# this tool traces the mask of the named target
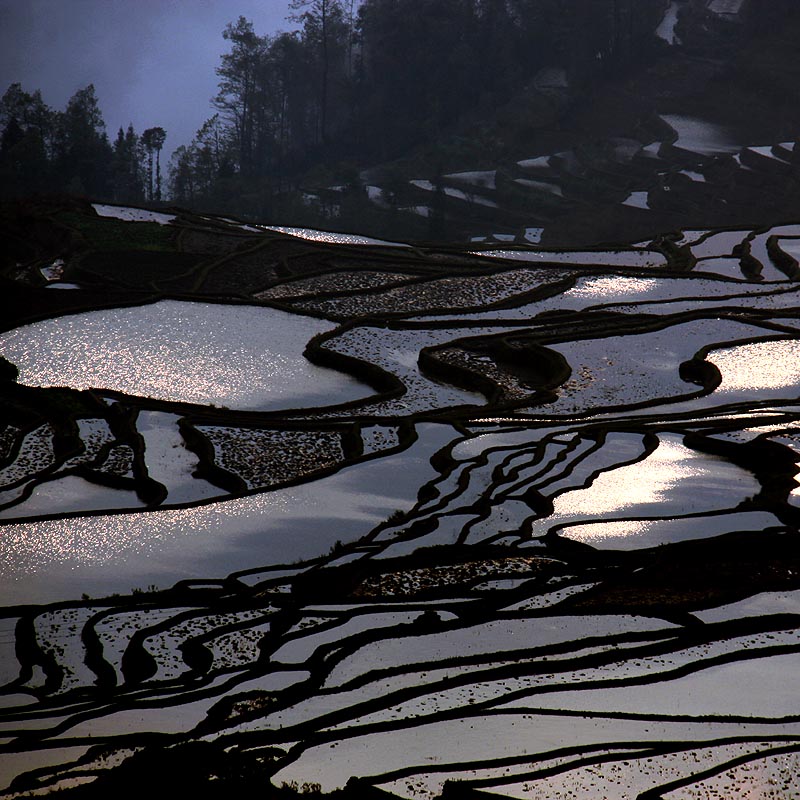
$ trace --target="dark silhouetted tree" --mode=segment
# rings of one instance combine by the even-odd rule
[[[54,114],[43,102],[38,91],[31,94],[24,91],[19,83],[13,83],[0,100],[0,196],[10,197],[45,190],[51,178],[50,152],[54,129]]]
[[[160,127],[154,127],[142,131],[141,142],[147,154],[148,192],[148,200],[161,201],[161,186],[160,153],[166,139],[166,131]],[[155,152],[155,171],[153,156]]]
[[[54,150],[55,172],[57,180],[67,191],[99,198],[112,197],[112,174],[113,152],[105,130],[105,125],[93,85],[77,91],[69,101],[65,111],[57,114]]]
[[[303,23],[303,37],[318,73],[318,141],[323,144],[327,144],[329,132],[328,124],[331,96],[331,86],[337,77],[335,73],[345,71],[351,54],[350,43],[352,39],[352,28],[341,0],[292,0],[289,7],[297,13],[291,18]]]
[[[143,170],[139,141],[139,138],[135,132],[133,127],[130,123],[126,132],[120,127],[113,147],[114,151],[114,200],[121,203],[137,203],[145,200]]]
[[[265,40],[255,34],[252,23],[240,16],[235,24],[228,24],[222,36],[232,44],[230,52],[223,55],[216,74],[220,77],[219,92],[212,101],[225,122],[230,125],[237,141],[238,157],[238,166],[243,175],[248,176],[256,172],[258,128],[259,69],[265,46]]]

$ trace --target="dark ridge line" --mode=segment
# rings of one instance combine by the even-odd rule
[[[371,669],[338,685],[322,688],[317,694],[321,696],[334,695],[351,692],[386,679],[412,673],[421,673],[488,664],[497,664],[502,667],[510,666],[512,662],[518,662],[534,659],[548,666],[570,663],[570,658],[565,658],[560,661],[545,661],[549,656],[567,654],[600,647],[605,644],[614,649],[620,644],[637,643],[648,646],[659,640],[676,642],[673,652],[681,651],[680,629],[663,629],[650,631],[632,632],[599,636],[588,636],[578,640],[569,640],[545,645],[460,656],[451,656],[436,660],[412,662],[401,665]],[[534,620],[551,618],[553,614],[541,615],[536,610],[526,614],[503,616],[498,619],[527,619]],[[330,672],[340,663],[355,654],[360,647],[348,653],[338,654]],[[617,654],[621,651],[606,649],[592,655]],[[424,687],[433,688],[435,684],[418,684],[415,688],[420,689]],[[474,622],[459,627],[467,628],[474,627]],[[577,660],[587,657],[575,655],[572,660]],[[491,616],[491,622],[499,618]],[[625,653],[634,652],[626,648]]]
[[[711,723],[723,724],[738,723],[754,723],[766,725],[793,724],[800,722],[800,714],[788,715],[780,717],[771,717],[728,714],[701,714],[695,715],[624,712],[565,709],[515,706],[507,709],[497,708],[494,713],[498,715],[516,715],[520,713],[548,717],[565,717],[674,723],[702,724]],[[800,734],[779,734],[796,739],[800,742]]]
[[[602,474],[617,469],[643,462],[659,447],[660,441],[654,432],[646,432],[642,434],[631,434],[635,436],[641,436],[642,442],[642,451],[639,455],[627,460],[619,461],[599,467],[588,474],[581,484],[568,486],[548,496],[551,501],[573,491],[589,488]],[[573,461],[567,471],[563,473],[561,477],[554,481],[549,480],[536,488],[540,489],[544,486],[570,477],[581,463],[580,461]],[[583,458],[580,460],[585,460],[595,453],[602,452],[606,439],[604,433],[602,442],[598,440],[597,446],[582,454]]]
[[[557,296],[573,287],[580,273],[558,279],[539,283],[535,288],[521,291],[508,297],[475,305],[459,306],[456,311],[450,306],[431,306],[395,311],[383,311],[367,310],[362,313],[348,314],[336,311],[326,314],[314,307],[315,303],[321,304],[337,298],[322,298],[322,293],[292,304],[291,300],[286,301],[296,314],[314,313],[341,323],[351,321],[363,324],[370,323],[379,324],[384,321],[400,321],[428,316],[446,316],[459,313],[477,313],[499,309],[514,308],[533,302]],[[477,275],[459,274],[424,280],[411,285],[423,286],[431,283],[435,280],[447,280],[451,277],[489,277],[510,273],[515,270],[499,270],[495,273],[484,273]],[[379,297],[390,293],[390,288],[383,291],[375,290],[369,296]],[[342,294],[341,299],[353,298],[353,294]],[[529,271],[543,271],[530,267]],[[565,269],[561,272],[567,273],[572,270]],[[438,319],[432,322],[445,322]]]
[[[508,757],[471,763],[485,765],[476,767],[482,771],[526,764],[534,765],[566,757],[597,753],[594,757],[579,758],[563,764],[531,770],[527,772],[458,781],[459,786],[477,787],[501,786],[528,780],[538,780],[567,773],[577,768],[633,759],[654,758],[672,755],[694,749],[713,749],[738,744],[757,744],[771,741],[770,737],[760,739],[738,740],[735,736],[729,739],[711,740],[707,746],[703,740],[688,741],[650,742],[648,747],[644,742],[614,742],[570,748],[560,748],[535,757]],[[368,778],[373,784],[386,783],[415,775],[437,774],[441,772],[472,772],[470,762],[451,762],[444,765],[445,769],[424,770],[424,765],[419,765],[406,775],[395,776],[400,770]],[[445,790],[437,800],[442,800],[449,795]],[[773,741],[785,741],[791,737],[771,739]],[[636,800],[645,800],[645,795],[638,795]],[[653,797],[646,800],[661,800]],[[623,752],[614,753],[615,749]]]
[[[664,794],[704,780],[747,763],[778,755],[800,752],[800,745],[796,744],[778,748],[774,748],[754,754],[747,754],[695,774],[690,781],[681,779],[644,791],[636,800],[662,800]]]
[[[641,308],[644,316],[648,307],[686,302],[718,302],[754,297],[769,297],[798,292],[797,285],[787,288],[780,288],[754,294],[744,293],[716,296],[685,296],[655,300],[646,300],[607,302],[589,305],[582,309],[566,309],[557,313],[565,316],[604,312],[609,310],[614,314],[619,307],[634,308]],[[460,326],[504,324],[510,326],[520,322],[520,318],[513,317],[478,320],[454,317],[453,322]],[[495,304],[476,307],[477,310],[466,312],[461,309],[449,312],[453,314],[468,313],[475,315],[500,308],[519,308],[543,298],[535,298],[516,304]],[[543,322],[552,318],[553,311],[542,310],[530,317],[531,322],[541,318]],[[411,321],[424,323],[426,314],[407,318]],[[739,308],[732,304],[730,307],[719,307],[723,310],[734,312]],[[757,309],[743,307],[749,312],[758,313]],[[703,273],[704,280],[706,275],[710,277],[714,273]],[[437,312],[436,316],[443,315]],[[431,320],[432,323],[440,320]]]
[[[632,758],[656,757],[660,753],[654,742],[649,748],[642,742],[612,742],[604,745],[590,745],[560,748],[544,754],[502,757],[495,759],[486,759],[470,762],[446,762],[425,771],[423,764],[374,775],[361,779],[374,785],[393,782],[417,775],[460,772],[507,768],[523,764],[532,764],[597,751],[619,749],[624,751],[616,756],[610,753],[606,756],[580,759],[566,764],[543,769],[523,774],[547,776],[560,774],[580,766]],[[469,779],[462,781],[457,781],[459,785],[473,786],[494,785],[490,783],[483,783],[481,779]],[[444,800],[447,794],[443,792],[437,800]],[[503,784],[502,777],[498,776],[498,783]],[[508,776],[517,779],[518,775]]]
[[[458,539],[457,544],[466,544],[472,528],[489,517],[494,506],[501,505],[507,498],[512,497],[511,493],[521,490],[525,485],[529,485],[528,491],[523,492],[522,497],[512,499],[519,499],[530,507],[533,515],[525,519],[519,528],[522,535],[529,531],[526,525],[528,519],[534,519],[543,518],[543,511],[534,507],[540,505],[537,499],[542,498],[547,505],[551,508],[553,498],[563,493],[574,490],[566,488],[552,496],[543,495],[541,491],[542,485],[530,480],[517,487],[511,486],[505,493],[501,492],[494,498],[489,497],[482,503],[483,497],[473,503],[468,513],[478,513],[477,519],[467,522]],[[544,484],[559,480],[564,480],[574,472],[582,462],[601,450],[605,442],[605,435],[601,433],[595,442],[589,449],[578,454],[578,457],[566,464],[559,477],[555,476]],[[489,485],[487,492],[500,487]],[[536,492],[536,497],[530,492]],[[591,485],[592,479],[586,486]]]
[[[83,517],[116,516],[197,508],[241,499],[299,485],[327,477],[352,466],[404,452],[417,441],[418,436],[412,424],[403,425],[403,420],[396,426],[401,429],[400,444],[395,447],[370,453],[350,461],[346,460],[306,475],[272,484],[268,487],[258,487],[234,493],[229,493],[176,504],[165,503],[157,506],[101,509],[95,509],[18,517],[11,517],[0,519],[0,530],[4,526],[69,519]],[[403,428],[409,432],[408,436],[411,441],[403,442]],[[348,423],[344,422],[338,423],[343,426]]]
[[[666,742],[613,742],[560,748],[542,753],[505,757],[468,762],[451,762],[437,765],[429,769],[423,764],[369,776],[361,779],[374,785],[392,782],[416,775],[495,769],[523,764],[534,764],[577,755],[624,749],[617,757],[599,756],[588,758],[525,773],[509,776],[512,780],[505,780],[503,775],[494,778],[466,780],[467,786],[503,784],[525,780],[524,775],[548,777],[568,772],[578,766],[584,766],[611,761],[663,756],[695,749],[710,749],[739,744],[754,744],[772,742],[798,741],[795,736],[785,736],[743,737],[730,737],[713,740],[677,740]],[[786,746],[792,753],[800,748],[800,744]],[[280,769],[293,762],[281,760]],[[646,800],[661,800],[657,796]],[[642,794],[636,800],[645,800]]]
[[[318,729],[322,726],[341,724],[355,714],[363,715],[379,711],[401,702],[405,702],[430,693],[430,686],[416,686],[396,690],[384,696],[364,701],[348,708],[321,714],[314,720],[281,729],[284,733],[301,738],[307,735],[305,731],[310,728],[313,735],[325,739],[326,733]],[[548,674],[558,669],[562,662],[552,661],[543,661],[528,665],[508,664],[468,675],[454,676],[440,680],[436,685],[441,690],[481,682],[482,676],[493,681],[506,677],[513,678],[521,675]],[[634,651],[639,658],[665,654],[690,646],[700,646],[713,640],[709,636],[699,636],[696,629],[683,635],[684,642],[667,633],[663,644],[652,643],[652,632],[649,643],[635,651],[626,650],[625,655],[629,657]],[[507,694],[495,701],[485,701],[470,707],[476,710],[490,708],[498,702],[506,703],[514,697],[564,691],[575,691],[575,686],[570,684],[528,688]],[[566,668],[572,671],[598,665],[616,663],[618,651],[605,651],[574,658],[562,663]],[[630,678],[597,680],[592,682],[591,688],[610,685],[636,685],[657,682],[663,678],[644,675]],[[686,665],[686,675],[728,661],[739,661],[732,653]],[[765,657],[764,653],[796,652],[799,645],[779,645],[762,648],[760,654],[746,655],[745,659]],[[347,656],[334,653],[324,664],[332,668]],[[453,715],[458,715],[460,709],[456,708],[438,713],[448,719]],[[288,697],[288,704],[280,703],[275,710],[287,708],[294,704]],[[665,673],[679,678],[682,667]],[[677,648],[668,645],[667,638],[676,640]],[[718,630],[726,626],[736,628],[728,623],[718,623]],[[382,730],[381,726],[394,723],[372,723]],[[431,662],[442,668],[448,667],[440,662]],[[765,632],[756,626],[754,633]],[[753,634],[745,630],[740,636]],[[725,655],[731,655],[730,659],[723,659]]]
[[[315,719],[275,730],[269,741],[299,741],[295,746],[301,752],[329,741],[401,729],[412,728],[418,725],[482,715],[497,705],[506,704],[522,697],[576,691],[575,684],[556,684],[547,686],[531,687],[507,693],[501,697],[470,705],[468,709],[456,707],[420,717],[385,721],[352,726],[344,730],[325,730],[353,719],[387,709],[394,705],[412,700],[430,692],[419,692],[417,687],[396,690],[382,697],[366,700],[344,709],[320,714]],[[767,646],[759,649],[759,653],[743,651],[720,655],[663,671],[658,676],[651,674],[621,678],[597,679],[580,683],[580,690],[645,685],[672,680],[724,664],[799,652],[800,644]],[[436,685],[439,691],[481,682],[485,678],[493,681],[510,678],[557,672],[561,662],[547,661],[523,666],[522,671],[511,671],[508,666],[482,671],[465,676],[454,676],[440,680]],[[616,663],[619,659],[598,658],[615,654],[603,653],[577,658],[564,664],[573,671],[596,665]],[[673,651],[663,646],[642,647],[636,656],[645,657],[666,654]],[[284,738],[279,740],[277,733],[283,734]]]
[[[493,778],[484,778],[468,779],[462,782],[470,787],[482,787],[501,786],[526,780],[537,780],[567,773],[577,768],[630,760],[640,760],[644,758],[657,758],[684,753],[693,749],[712,749],[725,747],[737,744],[765,744],[771,741],[783,741],[787,739],[754,739],[749,741],[733,742],[721,741],[705,745],[703,739],[692,742],[665,742],[663,747],[652,743],[651,748],[638,751],[633,750],[616,754],[599,755],[594,758],[582,758],[565,764],[507,776],[498,775]],[[636,800],[662,800],[664,799],[646,794],[655,790],[651,789],[637,796]],[[761,753],[768,753],[773,751],[757,751]],[[439,800],[444,800],[444,793]],[[793,746],[792,750],[799,749]],[[533,764],[542,759],[537,759]]]

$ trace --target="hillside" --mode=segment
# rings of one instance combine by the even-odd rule
[[[763,787],[787,799],[797,794],[800,630],[798,288],[799,225],[676,232],[672,237],[586,249],[424,247],[306,229],[272,228],[176,208],[157,211],[65,198],[4,205],[1,210],[3,328],[0,344],[0,552],[1,796],[122,796],[402,798],[668,798],[757,796]]]
[[[800,125],[797,97],[798,68],[794,45],[800,32],[800,13],[788,4],[739,4],[735,15],[713,12],[714,4],[672,2],[649,38],[644,39],[637,59],[620,70],[567,79],[567,72],[558,65],[540,71],[532,82],[492,115],[468,114],[443,141],[420,146],[403,158],[362,169],[359,180],[331,188],[306,179],[300,198],[288,213],[291,223],[383,233],[401,238],[466,241],[474,237],[536,241],[555,246],[576,246],[622,239],[643,239],[672,229],[760,223],[794,218],[797,213],[798,172],[793,152]]]

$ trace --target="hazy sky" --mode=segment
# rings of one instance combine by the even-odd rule
[[[111,140],[119,127],[132,122],[137,132],[158,125],[167,130],[166,152],[188,142],[200,126],[213,112],[208,101],[216,93],[218,57],[229,48],[222,35],[225,25],[242,15],[251,20],[260,35],[294,27],[286,21],[288,0],[0,0],[0,95],[13,82],[21,82],[26,91],[41,89],[46,104],[62,110],[72,93],[90,83],[94,83]]]

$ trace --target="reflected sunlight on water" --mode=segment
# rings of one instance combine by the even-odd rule
[[[594,515],[618,512],[638,506],[660,503],[671,489],[681,481],[698,476],[699,470],[690,463],[698,455],[673,439],[664,437],[659,446],[645,461],[603,473],[596,479],[588,490],[572,492],[557,499],[555,506],[556,515],[590,514]]]
[[[636,516],[652,513],[656,516],[669,516],[672,507],[678,507],[683,515],[695,511],[724,508],[737,504],[732,495],[757,494],[760,485],[751,474],[723,460],[693,451],[682,444],[682,436],[675,434],[664,434],[657,449],[643,461],[601,473],[588,488],[569,492],[555,499],[553,521],[557,522],[559,517],[596,517],[601,515]]]
[[[593,544],[601,544],[606,539],[626,538],[644,535],[654,523],[647,520],[626,520],[621,521],[593,523],[568,529],[568,538]]]
[[[393,511],[410,506],[416,498],[419,484],[434,474],[429,458],[457,435],[449,425],[419,424],[419,439],[407,449],[381,459],[353,465],[313,482],[195,507],[0,524],[0,604],[62,599],[87,591],[95,597],[104,592],[129,590],[130,586],[156,583],[170,585],[181,578],[221,576],[236,570],[322,556],[339,540],[346,542],[364,535]]]
[[[782,391],[789,387],[800,386],[800,342],[795,340],[779,340],[746,344],[728,349],[712,351],[708,356],[708,360],[715,364],[722,374],[722,382],[715,393],[730,392],[747,392],[757,390],[777,389]]]
[[[640,267],[665,267],[667,263],[666,258],[659,252],[647,250],[575,251],[513,250],[485,250],[481,251],[470,251],[470,255],[526,261],[539,261],[557,263],[583,265],[614,265]]]
[[[341,373],[312,365],[302,354],[307,343],[314,335],[334,328],[333,324],[264,307],[164,301],[150,305],[77,314],[41,321],[0,335],[0,351],[20,368],[20,382],[30,386],[70,386],[77,389],[102,388],[167,400],[266,410],[305,405],[327,405],[361,398],[372,394],[368,387]]]
[[[387,241],[359,235],[324,231],[314,229],[280,226],[257,226],[261,229],[278,232],[312,241],[322,242],[330,244],[387,246],[394,247],[408,247],[409,245],[402,243]]]
[[[618,300],[624,295],[638,296],[658,289],[662,283],[658,279],[650,278],[636,278],[620,276],[604,276],[585,280],[566,293],[577,298],[606,298],[614,300]]]

